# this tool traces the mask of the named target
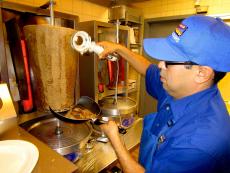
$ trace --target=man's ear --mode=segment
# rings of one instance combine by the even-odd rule
[[[208,66],[198,66],[197,72],[196,74],[195,81],[198,83],[202,83],[213,80],[214,76],[214,72],[213,69]]]

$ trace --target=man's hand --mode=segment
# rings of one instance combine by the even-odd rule
[[[118,53],[117,50],[118,52],[119,48],[121,45],[114,43],[106,41],[104,41],[96,43],[105,49],[104,50],[99,56],[100,59],[105,59],[110,53],[110,55],[114,53]]]
[[[113,139],[115,137],[119,135],[118,127],[116,123],[117,122],[111,121],[108,122],[108,123],[100,125],[101,130],[104,132],[109,139]]]

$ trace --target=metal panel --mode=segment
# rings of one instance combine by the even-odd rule
[[[0,7],[0,58],[1,56],[0,61],[0,81],[1,81],[5,82],[9,84],[8,72],[7,67],[7,60],[5,48],[4,41],[5,43],[4,38],[4,32],[2,15],[2,10]]]
[[[140,9],[139,9],[128,7],[124,5],[116,5],[118,6],[114,6],[109,9],[109,20],[112,21],[117,20],[121,20],[137,23],[137,24],[141,24],[142,20],[142,14]]]

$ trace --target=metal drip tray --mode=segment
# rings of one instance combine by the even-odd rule
[[[74,152],[78,152],[80,148],[81,148],[85,145],[89,138],[92,132],[92,130],[91,126],[87,123],[81,123],[77,124],[67,123],[59,120],[54,117],[48,117],[48,118],[36,121],[37,122],[27,122],[21,125],[23,127],[30,133],[45,143],[60,154],[62,155],[66,155]]]

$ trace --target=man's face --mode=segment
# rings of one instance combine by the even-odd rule
[[[172,96],[177,99],[177,98],[181,98],[187,96],[193,89],[195,84],[194,80],[196,67],[192,65],[192,66],[185,65],[182,63],[181,65],[179,61],[178,64],[174,62],[174,63],[167,65],[167,62],[163,61],[160,61],[158,65],[158,66],[160,70],[160,74],[161,78],[160,79],[163,84],[164,89]]]

